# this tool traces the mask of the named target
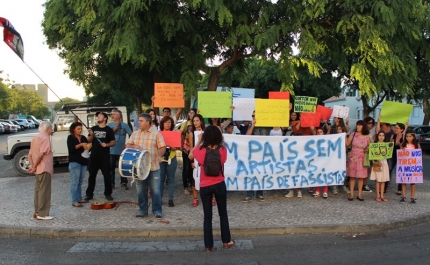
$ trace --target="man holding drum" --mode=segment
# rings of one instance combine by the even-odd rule
[[[162,218],[161,193],[161,182],[159,162],[161,162],[166,149],[164,140],[161,134],[157,131],[150,131],[152,120],[151,116],[145,113],[140,115],[138,121],[140,130],[134,131],[126,145],[126,148],[131,148],[141,150],[145,150],[150,153],[151,161],[150,172],[145,179],[137,181],[137,192],[139,208],[139,211],[135,217],[144,217],[148,216],[148,185],[151,192],[152,200],[152,212],[156,218]]]

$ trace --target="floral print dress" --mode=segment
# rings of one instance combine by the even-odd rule
[[[352,148],[347,158],[347,176],[355,178],[366,178],[368,175],[368,169],[365,167],[363,167],[364,156],[365,154],[365,150],[368,146],[369,136],[367,135],[359,135],[354,132],[350,137],[354,137],[352,141]]]

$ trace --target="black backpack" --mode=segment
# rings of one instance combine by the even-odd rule
[[[219,150],[220,146],[219,145],[216,149],[204,148],[206,149],[206,153],[204,163],[203,165],[205,174],[207,176],[219,176],[223,171],[220,154]]]

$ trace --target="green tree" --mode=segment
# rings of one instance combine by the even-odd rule
[[[61,109],[64,104],[76,103],[80,103],[81,102],[80,100],[68,97],[64,97],[66,98],[63,98],[54,105],[54,110],[56,111],[60,109]]]
[[[23,114],[30,114],[36,117],[45,117],[50,114],[49,110],[44,103],[40,95],[35,91],[31,91],[24,89],[9,89],[13,96],[13,99],[16,104],[14,108],[10,110],[12,113]]]

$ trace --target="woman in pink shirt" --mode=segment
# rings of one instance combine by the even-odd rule
[[[231,248],[236,243],[231,238],[227,210],[227,191],[223,172],[224,164],[227,158],[227,151],[225,146],[223,146],[223,137],[221,132],[218,127],[210,125],[206,128],[203,134],[199,135],[199,141],[190,153],[189,156],[190,160],[195,159],[198,163],[200,170],[200,195],[204,213],[204,240],[206,252],[211,252],[213,247],[212,214],[212,198],[214,195],[216,200],[220,219],[221,237],[223,244],[223,248]],[[215,156],[216,157],[219,152],[219,167],[215,166],[219,170],[218,174],[206,175],[204,163],[205,163],[207,152],[211,152],[211,157]],[[215,159],[211,161],[211,166],[214,162],[216,165],[217,160]]]

